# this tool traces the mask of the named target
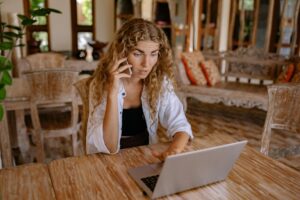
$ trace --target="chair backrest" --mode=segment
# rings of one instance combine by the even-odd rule
[[[63,55],[58,53],[50,52],[46,52],[48,53],[38,53],[30,55],[17,61],[16,70],[17,76],[22,76],[24,72],[32,70],[36,70],[50,68],[60,68],[64,67],[66,58],[67,57]]]
[[[87,126],[89,111],[89,84],[91,80],[91,77],[89,77],[80,80],[74,84],[81,98],[83,106],[83,111],[82,116],[80,133],[81,141],[83,142],[84,152],[86,155],[86,142]]]
[[[30,70],[42,69],[47,68],[59,68],[64,67],[64,62],[66,58],[64,55],[57,53],[51,52],[47,52],[49,53],[38,53],[27,56],[25,59],[29,62],[30,66]]]
[[[71,126],[75,127],[78,121],[78,104],[76,96],[76,91],[73,83],[77,82],[78,78],[78,73],[79,72],[65,69],[47,69],[43,70],[38,70],[26,72],[24,75],[28,82],[31,94],[30,97],[31,106],[31,110],[37,110],[38,105],[46,105],[47,107],[56,106],[62,103],[70,103],[72,106],[72,115]],[[36,126],[40,126],[39,124]]]
[[[268,156],[271,137],[271,133],[272,129],[286,130],[290,132],[300,134],[300,102],[299,104],[300,96],[300,83],[288,83],[286,84],[276,84],[268,86],[269,103],[268,107],[267,116],[266,118],[262,136],[261,151],[264,154]]]

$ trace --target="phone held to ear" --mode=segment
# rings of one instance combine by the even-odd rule
[[[132,75],[132,71],[130,66],[129,68],[123,71],[122,73],[125,73],[129,75]],[[127,60],[123,62],[119,65],[119,68],[123,66],[128,65],[128,61]]]

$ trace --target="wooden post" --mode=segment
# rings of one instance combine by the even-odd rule
[[[289,55],[295,55],[296,51],[297,48],[299,51],[300,40],[299,31],[298,33],[299,29],[299,17],[300,1],[297,1],[295,8],[294,17],[293,30],[294,28],[293,33],[294,31],[293,38],[291,44],[292,44],[291,49],[291,54]],[[298,48],[297,45],[297,40],[299,41],[298,44]]]
[[[220,36],[221,30],[220,32],[221,24],[221,18],[224,16],[223,11],[223,5],[224,7],[223,1],[225,0],[219,0],[218,3],[218,13],[219,13],[217,17],[215,33],[214,34],[214,41],[213,50],[218,51],[219,49],[220,40]]]
[[[212,4],[211,0],[207,0],[206,11],[205,27],[204,30],[204,45],[203,49],[206,50],[207,48],[208,43],[208,39],[210,28],[209,24],[210,26],[211,11],[211,2]]]
[[[254,45],[255,47],[256,41],[257,29],[259,17],[260,4],[260,0],[255,0],[254,9],[254,23],[251,35],[251,45]]]
[[[229,27],[228,42],[228,49],[231,50],[233,46],[233,36],[235,21],[236,16],[237,4],[237,0],[233,0],[231,10],[231,14]]]
[[[238,47],[243,47],[244,42],[244,38],[245,22],[245,14],[244,1],[242,0],[242,8],[240,12],[239,21],[240,19],[239,34],[238,43]]]
[[[265,42],[264,49],[266,53],[269,52],[270,46],[271,34],[273,21],[274,5],[275,4],[274,0],[269,0],[269,6],[268,15],[267,30],[266,28]]]
[[[228,40],[230,28],[229,26],[230,24],[230,15],[231,1],[226,0],[222,0],[224,1],[218,2],[222,4],[221,5],[220,20],[218,23],[220,24],[218,29],[219,29],[218,33],[222,33],[223,34],[219,34],[219,38],[218,51],[222,52],[227,50],[228,48]]]
[[[186,39],[185,50],[187,52],[189,52],[191,40],[191,34],[190,36],[191,32],[191,28],[190,26],[192,25],[193,11],[192,1],[191,0],[187,0],[187,12],[188,10],[187,19],[187,23],[186,23],[188,27],[186,31],[187,31],[187,35]]]
[[[197,41],[197,45],[196,50],[201,50],[202,40],[203,31],[202,22],[203,6],[203,1],[199,0],[199,9],[198,24],[198,28]]]

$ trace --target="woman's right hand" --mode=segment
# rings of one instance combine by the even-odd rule
[[[129,74],[125,73],[126,70],[132,67],[132,65],[128,64],[128,61],[127,64],[120,66],[122,63],[127,61],[127,57],[116,61],[111,70],[110,73],[109,82],[110,80],[109,88],[109,92],[112,94],[117,94],[119,89],[119,84],[120,78],[129,78],[132,76]]]

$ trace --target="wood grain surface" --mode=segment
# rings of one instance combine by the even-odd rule
[[[49,164],[49,170],[57,200],[58,199],[148,199],[128,174],[128,169],[134,167],[149,163],[160,162],[151,155],[151,149],[162,150],[166,148],[167,144],[159,144],[155,145],[138,147],[122,150],[119,154],[111,155],[97,154],[86,156],[63,159],[54,161]],[[224,181],[162,198],[163,199],[299,199],[300,183],[300,173],[272,159],[261,154],[250,147],[246,147],[226,180]],[[232,137],[219,134],[208,134],[191,142],[185,150],[188,151],[229,143],[235,141]]]
[[[29,164],[12,168],[8,168],[0,170],[0,200],[9,200],[30,199],[34,199],[39,200],[37,199],[50,200],[55,199],[55,196],[48,170],[47,164]]]

